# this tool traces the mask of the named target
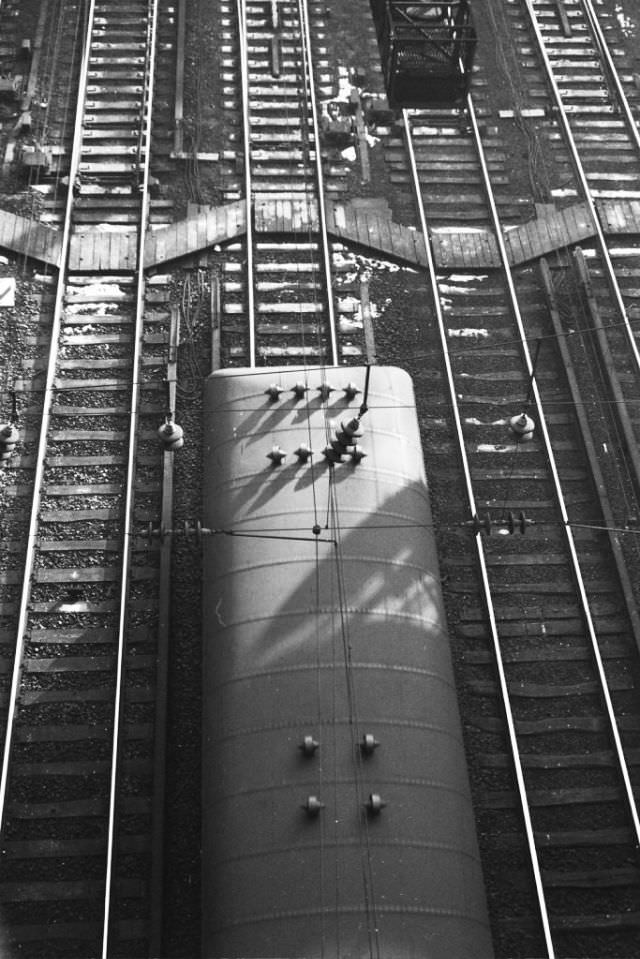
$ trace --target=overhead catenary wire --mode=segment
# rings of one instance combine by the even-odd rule
[[[363,896],[367,921],[367,931],[370,959],[380,959],[380,948],[379,931],[369,831],[367,817],[363,809],[364,787],[362,772],[362,755],[358,746],[360,739],[360,724],[348,618],[348,607],[344,558],[342,554],[340,511],[337,496],[337,489],[334,482],[329,482],[332,494],[331,503],[331,514],[336,534],[334,553],[338,590],[339,625],[350,727],[352,731],[352,753],[354,765],[354,793],[359,812],[358,819],[358,828],[361,838],[360,846]]]

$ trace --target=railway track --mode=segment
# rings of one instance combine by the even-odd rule
[[[327,185],[320,155],[322,106],[318,96],[332,89],[321,84],[327,65],[323,22],[309,12],[305,3],[242,3],[237,10],[240,29],[236,60],[237,98],[243,105],[244,180],[240,187],[247,203],[248,232],[245,244],[238,247],[238,258],[224,263],[221,285],[222,365],[336,363],[341,355],[358,360],[364,350],[362,334],[354,336],[353,315],[339,323],[333,265],[334,250],[326,234],[325,213]],[[290,214],[290,235],[277,240],[252,228],[253,210],[280,200]],[[339,177],[344,170],[334,166],[328,173]],[[347,332],[340,343],[340,329]]]
[[[158,684],[162,685],[159,588],[167,557],[144,532],[167,522],[166,484],[170,484],[172,453],[164,453],[165,516],[163,510],[162,459],[156,431],[171,399],[164,391],[168,345],[177,338],[163,277],[147,288],[140,268],[148,211],[149,157],[157,4],[99,1],[88,8],[79,103],[69,174],[71,184],[64,221],[64,265],[59,276],[47,365],[41,430],[31,463],[33,501],[24,557],[24,581],[13,619],[16,653],[9,697],[0,794],[3,857],[11,866],[0,883],[4,924],[11,944],[25,954],[47,947],[47,955],[128,954],[147,949],[157,935],[158,914],[150,904],[158,844],[156,752]],[[171,414],[167,414],[163,438],[172,430]],[[123,238],[115,257],[113,235]]]
[[[639,722],[632,695],[637,681],[638,613],[624,558],[613,559],[617,537],[601,535],[613,518],[605,481],[587,417],[581,419],[581,443],[568,411],[584,405],[577,381],[563,384],[569,354],[555,346],[567,330],[547,324],[547,310],[558,312],[549,270],[508,270],[503,249],[503,271],[438,276],[432,262],[432,280],[439,297],[440,346],[448,355],[448,372],[472,515],[468,536],[475,537],[485,601],[471,600],[473,586],[465,571],[471,558],[459,555],[461,533],[449,532],[443,550],[451,594],[465,596],[471,607],[453,614],[463,646],[462,686],[469,691],[470,756],[477,773],[480,830],[483,835],[501,834],[503,848],[518,879],[509,899],[518,919],[505,917],[497,937],[500,948],[515,951],[513,933],[517,924],[520,954],[593,954],[594,949],[629,954],[636,936],[637,916],[632,909],[638,890],[635,736]],[[420,136],[425,130],[436,139],[450,116],[418,114],[405,121],[418,131],[414,168],[425,213],[425,231],[447,229],[447,215],[419,159]],[[484,176],[485,216],[499,238],[505,231],[493,193],[493,173],[483,150],[471,100],[467,105],[469,124],[464,153],[466,166],[475,139],[477,146],[475,173]],[[497,662],[523,812],[516,812],[496,707],[500,700],[494,673]],[[488,862],[487,881],[502,902],[509,894]],[[527,443],[517,432],[520,415],[526,430],[535,423],[536,435]],[[528,853],[518,843],[520,814],[528,834]],[[452,530],[456,523],[454,504],[441,519]],[[540,906],[541,927],[527,910],[536,899]],[[491,644],[497,659],[488,673]],[[539,343],[534,361],[528,341]]]
[[[153,847],[150,798],[154,730],[156,597],[165,540],[158,527],[159,503],[157,428],[166,404],[161,382],[172,325],[166,286],[145,287],[144,326],[134,334],[140,287],[136,269],[84,271],[76,259],[60,294],[60,358],[51,387],[50,428],[27,603],[10,582],[11,598],[2,605],[5,647],[24,633],[27,662],[21,669],[18,734],[11,758],[4,846],[16,881],[4,883],[3,912],[22,951],[85,955],[104,936],[102,827],[96,814],[108,776],[112,642],[110,636],[124,528],[133,529],[128,619],[133,683],[123,692],[129,729],[119,778],[129,796],[123,833],[138,859],[116,856],[113,869],[125,898],[109,904],[111,945],[125,954],[146,952],[153,937],[145,920],[147,864]],[[434,354],[414,361],[422,390],[447,579],[456,638],[465,659],[459,664],[478,807],[498,946],[503,954],[543,954],[545,948],[519,815],[515,808],[485,611],[468,553],[480,537],[499,602],[496,619],[521,745],[527,792],[533,793],[532,829],[553,945],[559,954],[626,953],[637,934],[635,854],[609,736],[595,706],[599,696],[565,554],[567,541],[540,439],[539,415],[532,443],[518,443],[505,422],[530,402],[530,375],[516,340],[505,284],[495,271],[437,276],[471,461],[478,521],[470,527],[443,487],[466,496],[457,476],[439,377],[440,343],[425,331]],[[220,272],[223,366],[363,361],[363,257],[320,242],[322,195],[344,196],[349,174],[338,147],[337,111],[335,55],[323,9],[315,3],[305,28],[294,3],[221,4],[222,99],[229,118],[220,163],[224,200],[246,197],[251,212],[279,198],[318,220],[318,230],[294,225],[285,236],[251,232],[246,243],[226,246]],[[625,711],[619,727],[635,785],[637,661],[633,643],[633,582],[625,589],[613,573],[634,560],[630,538],[621,531],[622,559],[605,528],[633,526],[637,493],[629,457],[607,455],[622,434],[617,420],[604,427],[592,413],[581,427],[571,410],[612,404],[610,378],[596,384],[593,369],[614,368],[634,432],[635,375],[601,250],[585,243],[583,261],[564,248],[549,258],[548,269],[517,268],[513,278],[527,336],[542,344],[533,362],[584,578],[615,711]],[[103,232],[126,237],[142,223],[140,173],[147,156],[136,124],[148,74],[145,41],[131,32],[144,6],[97,3],[90,79],[72,215],[74,238]],[[500,222],[504,228],[533,217],[538,202],[568,206],[582,197],[556,107],[547,111],[548,85],[524,4],[510,4],[503,14],[514,32],[506,44],[518,53],[503,93],[491,88],[480,63],[475,96]],[[618,189],[635,190],[633,151],[617,106],[601,89],[610,69],[601,67],[581,5],[533,6],[553,29],[546,35],[570,122],[595,200]],[[491,226],[482,174],[464,113],[439,111],[418,115],[414,143],[430,229],[446,232],[459,224],[463,196],[466,221],[474,227]],[[7,467],[14,517],[28,492],[40,413],[18,393],[23,458]],[[123,488],[133,373],[130,344],[141,339],[141,383],[133,520],[128,528]],[[609,251],[627,317],[636,319],[637,254],[632,243]],[[578,312],[593,326],[594,308],[608,329],[610,360],[586,338],[566,337],[568,352],[562,361],[557,337],[577,329]],[[403,191],[412,183],[403,142],[394,129],[384,137],[393,187]],[[51,129],[68,145],[56,155],[56,176],[71,174],[70,128],[61,111]],[[54,178],[40,175],[51,223],[66,223]],[[76,802],[90,813],[53,819],[40,813]],[[30,310],[39,311],[52,290],[44,281],[35,287]],[[21,529],[5,515],[17,567]],[[166,207],[147,196],[147,215],[162,223]],[[241,136],[232,124],[242,99],[249,105]],[[324,188],[317,182],[316,145],[322,144]],[[190,165],[195,199],[199,189],[196,149]],[[628,67],[623,88],[637,111]],[[575,382],[564,381],[567,358],[575,363]],[[556,768],[561,754],[573,763],[568,773]],[[531,146],[526,164],[513,152]],[[434,367],[426,391],[423,364]],[[29,619],[16,627],[21,602]],[[244,33],[232,27],[238,9]],[[573,32],[564,36],[563,10]],[[319,95],[314,119],[311,91]]]

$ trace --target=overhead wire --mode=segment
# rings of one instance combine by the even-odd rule
[[[349,726],[351,730],[351,747],[354,766],[354,792],[358,810],[363,897],[367,924],[367,931],[370,959],[380,959],[380,948],[379,931],[370,839],[367,816],[364,805],[364,787],[362,771],[362,754],[359,748],[361,733],[349,627],[349,616],[348,593],[345,580],[345,565],[342,551],[340,513],[336,485],[330,483],[332,490],[331,512],[336,538],[334,551],[338,590],[338,607],[339,627],[345,679]]]

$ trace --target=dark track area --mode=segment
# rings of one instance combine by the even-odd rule
[[[566,559],[566,538],[495,244],[482,176],[463,103],[422,105],[413,116],[418,177],[438,262],[436,270],[478,505],[476,525],[469,512],[429,275],[423,261],[390,254],[421,232],[401,111],[389,106],[370,0],[310,0],[308,8],[320,134],[316,145],[293,4],[249,1],[252,164],[244,157],[240,45],[235,1],[159,0],[146,227],[158,259],[146,265],[137,459],[131,525],[122,516],[128,394],[119,377],[130,365],[136,268],[124,269],[128,236],[134,249],[142,192],[138,97],[148,70],[144,37],[132,33],[148,2],[120,3],[121,23],[93,70],[80,176],[69,182],[86,5],[66,0],[1,0],[0,22],[0,152],[0,427],[16,420],[18,449],[0,468],[0,701],[3,732],[9,707],[23,568],[59,268],[1,239],[11,227],[62,235],[69,192],[75,192],[73,256],[67,282],[58,398],[53,407],[38,543],[46,541],[31,588],[19,727],[0,857],[0,953],[4,957],[100,956],[103,829],[94,815],[108,793],[112,626],[117,601],[116,542],[127,527],[132,549],[120,798],[119,842],[110,952],[114,959],[152,955],[180,959],[201,956],[202,575],[204,379],[213,369],[250,364],[249,284],[255,297],[257,367],[330,364],[332,347],[313,181],[316,147],[322,160],[325,201],[337,226],[327,241],[339,366],[397,365],[413,379],[496,959],[539,959],[545,949],[474,541],[479,529],[498,599],[498,629],[513,699],[557,959],[632,959],[640,938],[640,862],[579,603]],[[605,241],[583,223],[592,215],[524,0],[472,0],[477,38],[470,89],[549,429],[635,799],[640,803],[640,413],[640,377],[629,339],[640,345],[640,159],[581,1],[533,2]],[[636,129],[640,123],[640,16],[635,0],[604,0],[596,8]],[[158,427],[179,423],[186,441],[173,457],[171,530],[161,530],[163,463]],[[165,709],[162,701],[160,564],[170,556]],[[240,223],[235,233],[198,244],[192,239],[215,209]],[[507,423],[525,408],[535,419],[534,441],[518,445]],[[252,248],[241,215],[249,168],[253,178]],[[173,224],[188,251],[174,257],[166,228]],[[176,359],[177,379],[172,410],[167,370]],[[96,0],[96,17],[111,17],[109,1]],[[177,321],[180,341],[174,357],[168,341]]]

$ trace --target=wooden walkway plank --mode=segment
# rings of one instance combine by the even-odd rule
[[[567,236],[567,244],[570,245],[577,242],[582,239],[581,232],[581,221],[578,217],[576,211],[572,206],[563,211],[563,216],[565,228]]]
[[[391,234],[388,220],[384,218],[378,218],[377,222],[378,240],[380,247],[380,249],[386,253],[390,253],[392,248]]]
[[[504,235],[504,241],[507,253],[507,258],[510,265],[514,266],[524,261],[524,253],[517,229],[511,229]]]
[[[47,262],[48,243],[48,239],[43,228],[34,224],[34,228],[30,234],[28,243],[25,251],[29,257],[43,262]]]
[[[567,245],[567,235],[562,217],[554,214],[553,216],[547,217],[542,220],[540,225],[544,227],[546,234],[546,247],[542,255],[549,253],[556,249],[562,248]]]
[[[486,250],[483,241],[483,234],[475,233],[469,235],[470,240],[470,244],[468,260],[470,266],[474,269],[481,269],[485,264],[485,258]]]
[[[439,234],[434,234],[431,239],[434,258],[436,263],[439,268],[447,270],[453,266],[450,241],[448,236],[442,236]]]
[[[157,257],[156,262],[163,263],[167,260],[167,244],[168,234],[164,231],[158,231],[155,235],[155,246]],[[171,233],[175,234],[176,230],[174,226]],[[175,238],[173,244],[175,247]]]
[[[55,266],[60,266],[61,245],[58,231],[34,220],[6,211],[0,210],[0,246],[8,250],[23,254]]]
[[[195,234],[196,242],[194,252],[206,249],[211,245],[210,234],[215,235],[215,229],[217,226],[217,218],[215,215],[211,218],[209,214],[205,212],[198,215],[194,220]]]
[[[636,200],[629,200],[630,214],[632,223],[631,232],[640,233],[640,201]]]
[[[424,235],[418,231],[414,231],[412,237],[414,245],[416,260],[421,267],[426,268],[428,263],[428,260]]]
[[[395,259],[426,266],[426,252],[423,239],[419,233],[376,213],[359,209],[348,203],[328,203],[326,211],[326,224],[331,235],[345,242],[351,242]],[[218,243],[222,243],[246,232],[244,201],[234,201],[149,234],[145,255],[146,266],[179,258]],[[507,231],[504,238],[510,263],[514,265],[535,259],[556,249],[579,242],[593,235],[594,230],[586,204],[578,203],[559,211],[552,212]],[[432,243],[437,265],[442,269],[485,269],[500,266],[496,238],[488,231],[471,234],[461,231],[433,236]],[[255,230],[259,233],[318,232],[319,220],[316,204],[296,197],[285,199],[259,193],[254,200]],[[598,207],[607,229],[613,232],[640,232],[640,201],[617,202],[599,201]],[[131,255],[121,252],[120,262],[127,262]],[[6,229],[0,221],[0,246]]]
[[[122,264],[126,257],[127,241],[126,234],[114,234],[110,235],[110,245],[109,249],[110,255],[110,270],[115,272],[122,268]]]
[[[166,235],[165,259],[174,259],[185,255],[187,251],[188,238],[186,221],[178,221],[171,232]]]

